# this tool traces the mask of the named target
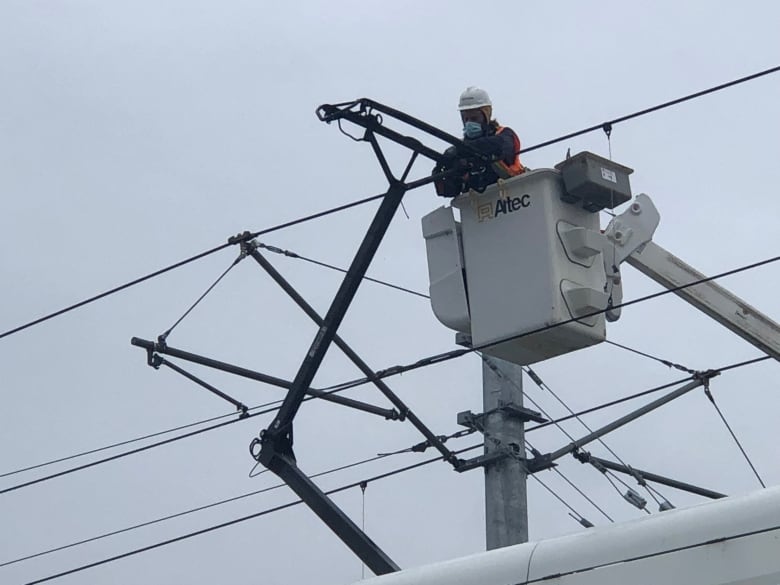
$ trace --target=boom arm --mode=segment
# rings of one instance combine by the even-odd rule
[[[674,291],[678,296],[776,360],[780,360],[780,325],[712,280],[701,284]],[[635,252],[626,259],[629,264],[667,289],[672,289],[706,278],[705,276],[662,247],[652,242],[648,242],[641,251]]]
[[[780,360],[780,325],[714,281],[708,280],[694,286],[686,286],[698,281],[707,280],[706,276],[651,240],[661,218],[651,200],[646,194],[640,194],[628,210],[613,219],[605,231],[603,252],[608,290],[618,305],[621,297],[619,266],[624,261],[632,266],[750,343],[776,360]],[[614,321],[618,315],[611,309],[607,313],[607,318]]]

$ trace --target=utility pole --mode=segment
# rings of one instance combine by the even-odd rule
[[[483,356],[483,392],[485,451],[487,462],[484,469],[485,478],[486,548],[490,550],[528,541],[528,532],[526,470],[520,458],[525,459],[524,434],[524,417],[519,414],[523,411],[522,380],[522,369],[519,365],[496,358]],[[489,457],[493,452],[512,448],[519,457],[506,456],[495,460]]]

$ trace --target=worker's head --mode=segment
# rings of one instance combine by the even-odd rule
[[[460,96],[458,108],[460,112],[462,121],[464,125],[464,135],[468,138],[474,138],[483,135],[488,124],[492,117],[492,103],[489,96],[485,90],[474,86],[469,86]]]

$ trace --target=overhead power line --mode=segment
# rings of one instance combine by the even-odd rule
[[[129,439],[124,440],[100,447],[95,448],[21,468],[0,474],[0,478],[6,477],[56,464],[119,447],[146,440],[181,430],[185,429],[230,417],[236,417],[239,413],[233,412],[200,420],[164,430]]]
[[[227,527],[249,520],[271,514],[301,504],[302,500],[297,500],[232,520],[139,548],[98,561],[78,566],[65,571],[28,582],[27,585],[35,585],[116,561]],[[348,490],[357,487],[363,489],[367,484],[378,481],[438,462],[443,458],[439,456],[427,460],[382,473],[369,478],[346,484],[323,493],[330,495]],[[584,519],[566,500],[541,480],[533,476],[537,481],[560,502],[568,509],[576,514],[575,518],[582,524]],[[312,476],[313,477],[360,465],[383,457],[378,456],[373,458],[351,464]],[[478,449],[485,446],[482,443],[454,451],[457,455]],[[267,491],[284,485],[280,484],[261,491]]]
[[[242,422],[259,415],[275,412],[278,407],[251,413],[248,415],[171,438],[89,463],[0,490],[0,495],[26,487],[113,461],[158,447],[169,444],[233,424]],[[690,381],[694,378],[691,376],[661,385],[595,406],[576,413],[530,427],[525,432],[530,432],[595,412],[655,393],[668,388]],[[771,359],[768,355],[718,368],[712,371],[722,372],[743,367]],[[272,404],[281,404],[281,400],[251,408],[250,411]],[[310,396],[304,399],[309,400],[317,398]]]
[[[253,238],[336,213],[383,198],[385,193],[365,198],[286,222],[252,233],[248,233],[240,239],[231,238],[228,242],[161,269],[118,286],[74,304],[4,332],[0,334],[0,339],[34,326],[136,285],[202,258],[247,239]],[[780,65],[754,74],[727,82],[722,84],[629,114],[574,132],[522,149],[519,153],[524,153],[539,149],[600,129],[610,129],[613,125],[691,100],[780,71]]]
[[[273,253],[300,260],[335,271],[346,273],[346,269],[304,256],[292,251],[263,243],[258,243],[258,247]],[[430,296],[405,287],[385,281],[366,276],[361,279],[378,284],[429,300]]]
[[[741,84],[772,74],[780,72],[780,65],[703,90],[641,110],[577,131],[559,137],[555,139],[546,141],[519,151],[523,153],[538,149],[595,131],[600,130],[611,132],[612,126],[654,112]]]
[[[181,541],[266,515],[301,504],[301,499],[263,510],[255,513],[166,540],[81,566],[36,580],[28,582],[27,585],[35,585],[119,560]],[[374,482],[440,461],[440,456],[377,475],[360,481],[350,483],[323,493],[330,495],[358,487],[362,484]],[[459,454],[480,448],[481,443],[455,452]]]
[[[270,252],[290,258],[302,260],[318,266],[343,273],[347,273],[346,269],[332,265],[322,261],[306,257],[293,251],[262,243],[257,246]],[[664,359],[610,340],[605,340],[606,343],[647,358],[660,363],[668,367],[693,374],[695,370],[669,360]],[[423,298],[430,299],[429,295],[418,292],[387,281],[364,276],[363,279],[378,284],[403,292]]]
[[[142,528],[216,507],[229,503],[285,487],[286,483],[280,483],[268,487],[183,511],[175,513],[120,529],[115,530],[95,536],[21,557],[8,561],[0,562],[0,567],[11,565],[75,547]],[[390,454],[382,454],[374,457],[333,468],[311,475],[312,479],[324,476],[386,458]]]
[[[553,396],[571,415],[575,414],[568,404],[540,378],[538,374],[528,365],[524,371],[540,389],[547,392]],[[606,442],[603,438],[597,438],[598,442],[614,457],[627,468],[631,468]],[[636,478],[639,484],[646,489],[652,498],[657,499],[654,493],[649,489],[644,481],[640,479],[642,477],[637,474]],[[576,420],[591,434],[593,430],[581,417],[576,416]],[[574,439],[559,425],[559,427],[570,440]],[[692,376],[696,374],[696,371],[691,371]],[[659,505],[662,503],[657,501]],[[630,489],[630,486],[625,486]]]
[[[12,471],[1,474],[0,478],[90,454],[182,429],[232,415],[227,414],[221,416],[192,423],[186,425],[117,443]],[[381,377],[388,377],[411,370],[456,358],[476,350],[472,349],[461,349],[424,358],[408,366],[395,366],[378,371],[377,375]],[[777,261],[780,257],[775,257],[767,260],[749,265],[711,277],[690,283],[674,289],[662,291],[648,296],[639,298],[620,305],[621,307],[641,302],[690,286],[713,280]],[[688,368],[613,342],[608,343],[624,348],[672,367],[690,372]],[[365,378],[334,385],[327,389],[331,392],[341,391],[367,383],[369,379]],[[549,329],[569,322],[569,320],[546,327]],[[533,331],[517,336],[518,338],[539,331]],[[280,399],[267,404],[282,403]],[[253,408],[261,408],[266,405],[261,405]],[[769,358],[757,358],[761,361]]]
[[[459,358],[467,354],[483,350],[498,344],[523,338],[532,335],[544,332],[561,326],[605,313],[608,309],[599,310],[574,318],[568,319],[528,331],[497,341],[476,345],[469,348],[453,350],[429,356],[410,364],[395,366],[382,370],[376,370],[375,377],[382,379],[402,374],[411,371]],[[770,258],[711,276],[696,280],[689,283],[670,288],[615,305],[611,309],[628,307],[705,283],[780,261],[780,256],[775,256]],[[370,378],[364,377],[334,385],[325,389],[332,392],[344,390],[370,383]]]

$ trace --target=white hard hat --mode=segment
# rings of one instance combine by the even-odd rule
[[[475,86],[469,86],[460,96],[458,107],[460,111],[485,107],[485,106],[492,107],[492,103],[488,94],[485,90]]]

